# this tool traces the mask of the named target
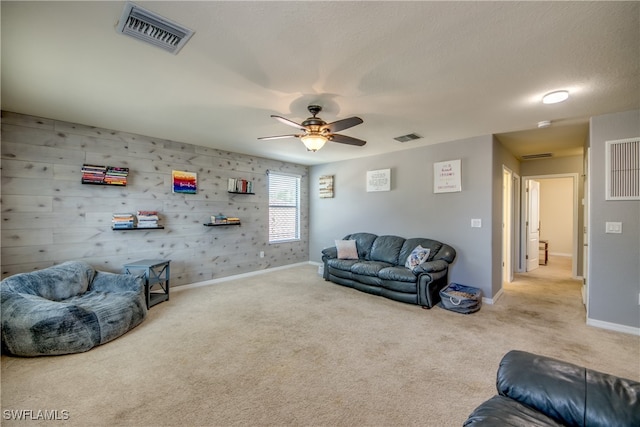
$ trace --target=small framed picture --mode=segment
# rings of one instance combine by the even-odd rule
[[[390,191],[391,177],[390,173],[391,169],[380,169],[382,170],[367,171],[367,192]]]
[[[197,194],[197,174],[195,173],[180,171],[172,170],[172,193],[178,193]]]
[[[332,175],[319,176],[319,198],[334,198],[334,176]]]

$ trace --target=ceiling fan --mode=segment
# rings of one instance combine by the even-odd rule
[[[352,117],[328,123],[316,116],[323,108],[318,105],[309,105],[308,109],[312,116],[308,118],[300,124],[280,116],[274,115],[270,116],[285,124],[299,129],[305,133],[265,137],[257,138],[263,140],[290,138],[300,138],[309,151],[316,151],[323,147],[327,141],[358,146],[366,145],[366,141],[344,135],[334,133],[363,123],[362,119],[358,117]]]

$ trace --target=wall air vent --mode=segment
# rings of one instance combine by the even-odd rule
[[[161,48],[174,54],[177,54],[195,32],[191,30],[130,2],[126,2],[124,10],[116,29],[118,32],[148,43]]]
[[[606,200],[640,200],[640,137],[613,141],[606,141],[606,149],[605,153],[606,167],[606,174],[605,178],[606,184]]]
[[[396,140],[402,143],[418,139],[422,138],[423,137],[415,133],[410,133],[412,134],[409,134],[393,138]]]
[[[551,153],[539,153],[537,154],[524,155],[520,157],[523,160],[532,160],[536,159],[549,158],[553,156],[553,154]]]

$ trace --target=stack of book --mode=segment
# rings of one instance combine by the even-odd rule
[[[130,213],[114,213],[112,217],[112,225],[113,229],[130,229],[134,228],[134,215]]]
[[[228,192],[249,193],[253,193],[253,182],[242,179],[229,178],[228,183]]]
[[[120,167],[106,166],[106,172],[104,178],[104,182],[108,184],[116,185],[120,185],[127,186],[127,178],[129,169],[124,167]]]
[[[105,184],[127,186],[127,179],[129,168],[97,165],[84,164],[82,168],[82,184]]]
[[[147,211],[139,210],[136,215],[137,219],[137,228],[157,228],[159,219],[157,211]]]
[[[106,172],[107,167],[103,166],[84,164],[82,168],[82,184],[100,184],[104,183]]]
[[[236,224],[240,223],[240,218],[234,217],[227,217],[226,222],[229,224]]]

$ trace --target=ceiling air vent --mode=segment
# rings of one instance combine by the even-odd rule
[[[552,153],[540,153],[538,154],[524,155],[520,158],[523,160],[531,160],[545,158],[549,158],[553,156]]]
[[[410,133],[412,134],[409,134],[393,138],[396,140],[402,143],[418,139],[422,138],[423,137],[415,133]]]
[[[180,50],[192,36],[194,32],[191,30],[130,2],[127,2],[124,9],[116,30],[121,33],[161,48],[176,55]]]

